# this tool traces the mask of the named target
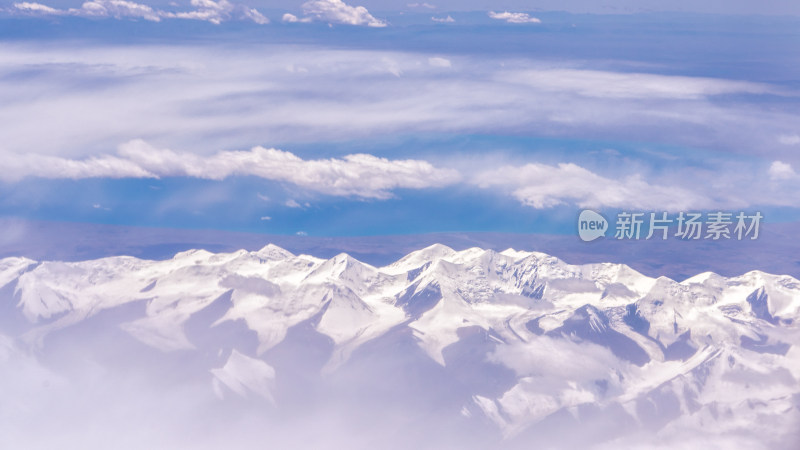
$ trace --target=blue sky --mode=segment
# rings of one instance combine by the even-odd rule
[[[592,2],[573,2],[557,9],[545,2],[532,9],[521,2],[409,4],[400,2],[214,2],[206,0],[140,3],[99,0],[91,2],[0,2],[0,117],[5,127],[0,149],[0,216],[32,219],[318,235],[373,235],[452,231],[479,231],[571,233],[579,209],[590,207],[602,211],[761,210],[768,221],[797,221],[800,160],[800,21],[791,2],[768,2],[759,15],[750,15],[751,2],[715,4],[673,3],[672,12],[652,11],[640,3],[612,2],[602,11]]]

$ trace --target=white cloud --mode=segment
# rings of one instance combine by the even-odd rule
[[[783,180],[792,179],[796,177],[797,175],[793,168],[790,164],[779,161],[774,161],[771,165],[768,171],[769,175],[772,180]]]
[[[147,5],[125,0],[90,0],[84,2],[80,8],[72,8],[65,10],[55,8],[39,3],[24,2],[14,4],[15,9],[28,14],[47,15],[69,15],[83,17],[112,17],[117,19],[128,18],[139,18],[156,22],[161,21],[162,18],[202,20],[217,24],[230,19],[249,20],[259,24],[269,23],[268,19],[256,9],[237,4],[233,4],[226,0],[191,0],[191,4],[196,10],[174,12],[157,10]]]
[[[32,2],[23,2],[19,3],[14,3],[14,7],[18,10],[23,12],[50,15],[57,15],[64,14],[67,12],[60,10],[56,9],[49,6],[38,3]]]
[[[270,221],[273,219],[269,216],[263,216],[259,219],[262,221]]]
[[[406,5],[411,8],[421,8],[432,9],[436,9],[436,6],[432,4],[426,3],[410,3]]]
[[[556,166],[536,163],[519,166],[507,166],[480,173],[474,181],[481,187],[486,188],[494,186],[510,188],[514,197],[524,204],[539,209],[548,208],[563,204],[575,204],[583,208],[600,208],[607,207],[618,208],[661,209],[673,211],[711,206],[712,202],[705,197],[690,190],[674,186],[662,186],[650,184],[637,175],[621,179],[604,177],[572,163],[563,163]]]
[[[73,9],[69,10],[71,14],[87,16],[113,17],[118,19],[123,17],[138,18],[156,22],[161,20],[160,14],[154,10],[149,6],[125,0],[91,0],[83,3],[79,10]]]
[[[449,68],[452,67],[451,61],[447,59],[439,57],[429,57],[428,60],[429,65],[433,67]]]
[[[526,13],[510,12],[506,11],[501,13],[490,11],[488,14],[490,18],[499,20],[503,20],[509,23],[521,24],[526,23],[541,23],[540,19],[530,16]]]
[[[216,1],[210,0],[191,0],[191,5],[199,8],[220,10],[224,10],[228,9],[230,4],[227,0],[220,0]]]
[[[180,19],[207,21],[214,24],[219,24],[223,22],[224,18],[223,14],[216,10],[210,9],[199,9],[195,11],[171,13],[166,13],[165,17]]]
[[[310,23],[313,19],[309,17],[299,18],[293,14],[287,13],[282,16],[282,21],[288,23]]]
[[[786,145],[795,145],[800,144],[800,135],[795,134],[791,135],[779,135],[778,140],[781,144]]]
[[[454,19],[449,15],[443,18],[435,17],[431,17],[432,22],[443,23],[451,23],[455,22],[455,19]]]
[[[302,204],[301,206],[296,200],[292,199],[289,199],[284,203],[286,207],[293,208],[302,208]]]
[[[225,151],[207,156],[156,148],[141,140],[134,140],[120,146],[117,156],[104,156],[78,160],[49,156],[0,154],[0,161],[5,169],[0,175],[0,179],[13,182],[27,176],[47,178],[104,178],[188,177],[217,180],[233,176],[253,176],[275,181],[290,183],[305,189],[329,195],[383,199],[390,198],[394,189],[420,189],[445,186],[458,181],[460,175],[454,170],[437,168],[423,160],[391,160],[366,154],[351,154],[340,159],[304,160],[287,151],[257,147],[247,151]]]
[[[363,25],[371,27],[385,27],[387,23],[372,16],[364,6],[352,6],[348,5],[341,0],[310,0],[303,4],[302,8],[305,15],[319,21],[331,23],[353,25]]]
[[[161,14],[150,6],[126,0],[91,0],[83,3],[80,8],[72,8],[65,10],[54,8],[43,4],[27,2],[19,3],[15,3],[14,7],[19,11],[31,14],[46,15],[70,15],[86,17],[113,17],[118,19],[123,17],[134,18],[140,18],[151,21],[161,21]]]
[[[192,0],[191,3],[196,9],[188,12],[179,12],[163,13],[164,17],[207,21],[215,24],[219,24],[232,18],[236,18],[240,20],[250,20],[258,24],[265,24],[270,23],[268,19],[255,9],[242,5],[230,3],[228,0]]]

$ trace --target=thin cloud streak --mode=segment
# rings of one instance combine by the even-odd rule
[[[118,155],[105,155],[79,160],[33,154],[0,156],[3,167],[8,168],[0,176],[3,181],[14,182],[26,177],[79,179],[92,178],[139,178],[184,177],[215,180],[236,176],[254,176],[273,181],[289,183],[310,191],[336,196],[382,199],[391,198],[394,189],[422,189],[447,186],[459,180],[460,174],[452,169],[441,169],[421,160],[391,160],[366,154],[353,154],[338,158],[314,160],[304,160],[287,151],[257,147],[247,151],[224,151],[208,156],[156,148],[141,140],[134,140],[120,146]]]
[[[482,173],[477,177],[476,182],[480,187],[510,187],[515,198],[525,205],[539,209],[549,208],[564,204],[574,204],[583,208],[608,208],[661,209],[675,211],[696,208],[705,208],[714,206],[714,202],[706,196],[678,186],[662,186],[649,183],[639,175],[632,175],[622,179],[613,179],[599,175],[575,164],[565,163],[554,166],[532,163],[519,167],[506,166]]]
[[[162,19],[185,19],[206,21],[217,24],[233,19],[240,20],[248,20],[261,25],[269,23],[268,19],[256,9],[224,0],[191,0],[190,4],[195,9],[188,11],[167,11],[156,9],[148,5],[126,0],[91,0],[83,3],[80,8],[60,9],[36,2],[13,3],[14,10],[19,13],[36,16],[69,16],[94,18],[141,19],[159,23]]]
[[[498,12],[490,11],[488,14],[489,17],[493,19],[505,21],[509,23],[516,24],[528,24],[530,23],[537,24],[541,23],[541,20],[526,13],[516,12],[510,12],[506,11],[502,12]]]

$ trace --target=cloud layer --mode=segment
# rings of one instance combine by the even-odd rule
[[[219,180],[234,176],[254,176],[273,181],[288,183],[310,191],[328,195],[382,199],[390,198],[394,189],[420,189],[446,186],[459,180],[459,174],[455,170],[437,168],[424,160],[391,160],[366,154],[351,154],[339,159],[304,160],[287,151],[257,147],[247,151],[225,151],[207,156],[156,148],[141,140],[135,140],[119,146],[118,155],[103,155],[80,160],[32,154],[1,157],[4,170],[0,178],[10,183],[26,177],[81,179],[88,178],[134,178],[185,177]]]
[[[270,21],[257,10],[243,5],[234,4],[226,0],[191,0],[190,3],[193,9],[186,11],[166,11],[154,9],[150,6],[126,0],[91,0],[83,3],[80,8],[59,9],[35,2],[20,2],[13,5],[17,12],[33,15],[52,15],[86,17],[104,17],[142,19],[157,22],[163,18],[200,20],[218,24],[231,19],[252,21],[258,24],[266,24]]]
[[[13,4],[12,12],[36,16],[52,16],[101,17],[140,19],[156,22],[166,19],[184,19],[206,21],[217,24],[230,20],[244,20],[262,24],[269,24],[269,19],[256,9],[245,5],[232,3],[227,0],[190,0],[191,9],[168,11],[154,8],[148,5],[127,0],[90,0],[84,2],[80,8],[60,9],[36,2],[19,2]],[[287,12],[281,20],[288,23],[307,23],[316,21],[334,24],[374,27],[385,27],[388,23],[372,16],[365,7],[348,5],[341,0],[310,0],[302,4],[303,18]]]
[[[793,199],[800,190],[800,180],[791,165],[778,161],[744,178],[741,167],[722,167],[712,174],[689,170],[670,172],[652,178],[632,167],[624,167],[614,173],[600,173],[573,163],[546,164],[537,162],[513,165],[489,165],[482,163],[455,168],[459,161],[450,159],[450,167],[435,166],[427,161],[416,159],[389,159],[361,153],[326,159],[303,159],[290,152],[257,146],[247,151],[222,151],[207,155],[154,147],[141,139],[121,144],[116,154],[102,154],[85,158],[68,158],[30,153],[22,155],[0,154],[0,163],[5,169],[0,175],[0,181],[13,184],[27,177],[54,179],[125,178],[148,178],[181,177],[221,181],[231,177],[255,177],[292,186],[306,192],[334,196],[385,200],[394,197],[394,190],[452,187],[484,189],[511,196],[524,205],[536,209],[547,209],[559,206],[576,206],[582,208],[613,208],[646,211],[680,211],[722,208],[746,208],[752,206],[794,206]],[[310,206],[289,198],[284,205],[291,208],[302,208]],[[716,183],[698,183],[697,180],[714,176],[723,180]],[[761,179],[769,179],[771,183],[761,183]]]
[[[322,46],[243,44],[130,45],[51,43],[47,46],[7,43],[0,45],[0,120],[4,125],[4,139],[0,144],[1,180],[14,181],[26,176],[70,178],[192,177],[217,180],[237,176],[255,176],[325,194],[366,198],[389,198],[394,190],[444,186],[499,191],[530,207],[539,209],[571,204],[594,207],[675,209],[765,205],[795,206],[798,190],[796,94],[789,87],[753,81],[688,75],[646,64],[568,60],[545,61],[519,54],[484,55],[443,49],[435,52],[372,50]],[[538,153],[512,161],[503,158],[503,141],[507,136],[540,137],[597,142],[596,152],[620,142],[632,143],[641,154],[609,154],[605,160],[586,161],[588,155],[534,149]],[[460,147],[435,147],[424,139],[443,136],[499,136],[496,159],[491,147],[486,161],[460,160]],[[299,21],[355,21],[367,26],[372,19],[342,3],[315,4]],[[84,2],[85,9],[109,16],[146,15],[150,12],[123,1]],[[228,2],[195,0],[192,9],[201,21],[236,14]],[[662,162],[682,158],[679,154],[644,155],[651,145],[667,144],[700,155],[680,168],[680,161],[659,172]],[[402,140],[410,136],[424,143],[420,148],[350,150],[351,146]],[[305,160],[285,151],[252,146],[260,143],[296,151],[313,144],[334,157]],[[29,2],[18,8],[66,13]],[[134,138],[185,151],[177,152],[150,146]],[[226,148],[253,148],[243,152],[219,152]],[[116,154],[108,150],[128,141]],[[328,28],[306,27],[333,33]]]
[[[792,137],[796,134],[796,115],[786,107],[773,107],[769,97],[783,97],[778,106],[787,104],[796,95],[765,83],[594,68],[570,61],[544,65],[532,60],[402,52],[252,45],[229,49],[215,46],[126,46],[124,53],[106,46],[88,47],[54,44],[45,49],[4,43],[0,57],[0,118],[6,126],[1,151],[46,153],[54,141],[67,154],[96,151],[139,137],[181,148],[214,149],[251,146],[261,142],[300,142],[366,138],[395,133],[480,133],[557,136],[660,142],[746,154],[763,154],[774,160],[797,164]],[[743,96],[758,97],[758,101],[742,101]]]

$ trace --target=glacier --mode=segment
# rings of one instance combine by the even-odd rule
[[[622,263],[571,265],[551,255],[510,249],[500,252],[475,248],[459,251],[437,244],[411,253],[384,267],[373,267],[343,253],[329,259],[293,254],[272,244],[253,252],[212,253],[204,250],[185,251],[163,261],[121,256],[79,262],[37,261],[16,256],[0,259],[0,442],[12,448],[217,448],[233,445],[238,448],[657,448],[800,449],[800,281],[790,276],[753,271],[731,278],[708,272],[680,281],[645,276]]]

